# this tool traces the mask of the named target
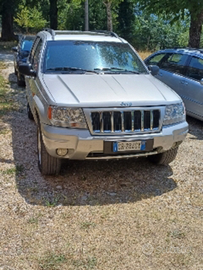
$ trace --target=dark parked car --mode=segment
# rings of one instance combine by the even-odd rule
[[[153,65],[157,65],[159,68],[159,72],[155,77],[163,82],[169,86],[176,91],[183,100],[185,105],[187,114],[198,119],[203,120],[203,49],[181,48],[176,49],[167,49],[156,52],[151,55],[145,59],[146,66]]]
[[[15,53],[14,63],[14,67],[15,73],[17,77],[17,82],[19,86],[24,86],[25,84],[25,80],[24,75],[22,75],[19,71],[19,64],[23,62],[26,62],[34,40],[35,36],[20,36],[19,38],[19,42],[17,46],[12,48],[12,49]]]

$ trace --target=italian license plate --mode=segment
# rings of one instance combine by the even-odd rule
[[[132,151],[140,150],[144,151],[145,149],[145,141],[134,141],[132,142],[114,142],[113,145],[113,152]]]

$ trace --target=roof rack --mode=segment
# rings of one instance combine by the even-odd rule
[[[53,39],[55,35],[58,34],[87,34],[94,35],[99,34],[107,36],[110,36],[118,38],[120,37],[114,32],[105,30],[97,30],[83,31],[67,30],[55,30],[48,28],[46,28],[43,30],[48,32],[52,35]]]
[[[44,28],[44,32],[45,31],[49,32],[52,36],[53,39],[55,35],[55,31],[53,29],[49,28]]]
[[[90,32],[102,34],[114,37],[119,38],[119,37],[115,32],[104,30],[91,30]]]

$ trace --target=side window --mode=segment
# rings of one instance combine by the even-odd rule
[[[35,51],[37,45],[40,39],[38,36],[34,41],[31,51],[29,57],[29,61],[32,65],[33,59],[33,58]]]
[[[38,44],[34,53],[33,62],[33,68],[36,72],[38,70],[39,62],[39,58],[42,46],[42,41],[41,38]]]
[[[172,54],[164,63],[163,61],[161,68],[172,72],[184,75],[185,71],[185,65],[188,58],[188,56],[183,54]]]
[[[203,78],[203,59],[201,59],[197,57],[192,57],[192,58],[187,69],[186,76],[199,81]]]
[[[166,55],[165,53],[159,53],[161,54],[157,54],[150,59],[145,63],[148,65],[156,65],[160,66],[161,61],[163,60]]]

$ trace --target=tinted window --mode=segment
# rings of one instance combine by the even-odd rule
[[[187,76],[196,80],[201,80],[203,77],[203,59],[198,58],[196,57],[192,57],[191,62],[190,60],[189,66],[187,70],[186,76]]]
[[[184,74],[185,70],[185,66],[188,56],[183,54],[171,54],[173,55],[169,55],[169,57],[163,61],[160,67],[163,69],[170,71],[175,73]]]
[[[25,51],[30,51],[31,47],[32,47],[33,41],[29,40],[25,40],[22,42],[21,49]]]
[[[46,50],[44,58],[44,72],[57,72],[54,69],[58,68],[58,73],[60,68],[71,67],[89,70],[95,71],[103,69],[108,69],[113,67],[112,72],[118,72],[127,70],[142,73],[147,73],[146,69],[136,54],[131,48],[128,44],[119,43],[101,42],[79,41],[49,41]]]
[[[166,56],[166,53],[160,53],[162,54],[157,54],[151,58],[151,59],[147,61],[147,65],[158,65],[159,66],[160,61],[163,60],[164,56]]]

